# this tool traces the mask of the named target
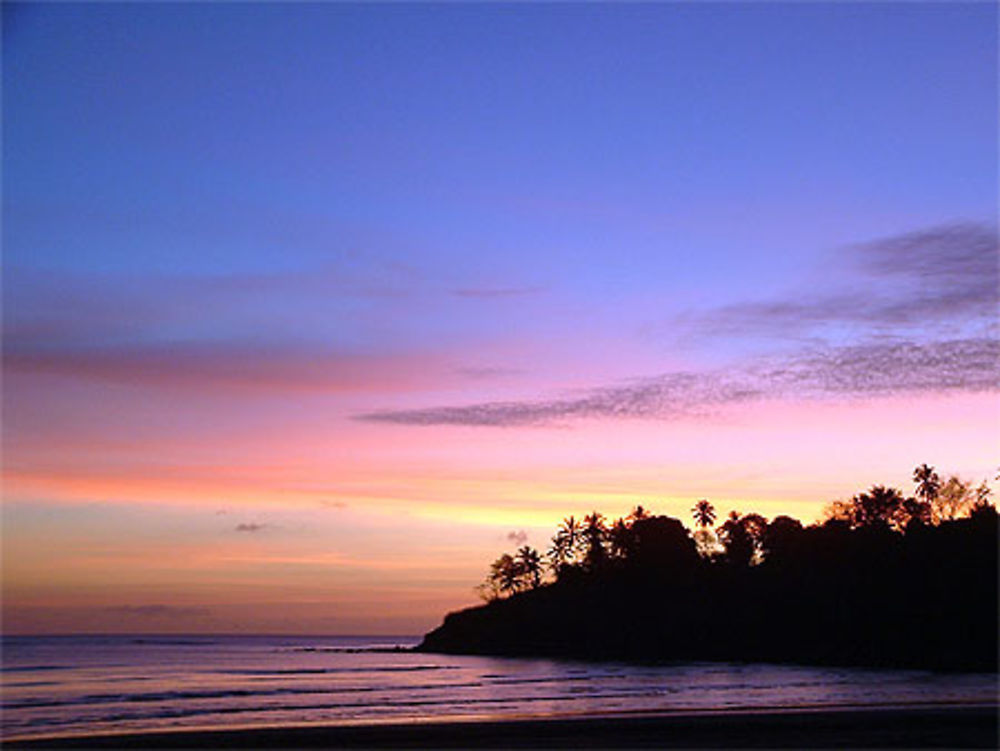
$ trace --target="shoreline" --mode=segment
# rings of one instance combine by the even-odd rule
[[[575,717],[393,722],[382,724],[301,725],[218,729],[169,730],[10,739],[2,743],[9,749],[85,749],[340,748],[997,748],[998,744],[998,705],[938,705],[928,706],[844,707],[717,711]]]
[[[918,671],[942,674],[988,674],[1000,676],[996,660],[991,659],[983,664],[970,665],[929,660],[919,661],[830,660],[784,659],[774,656],[758,659],[742,659],[730,657],[678,656],[670,658],[641,658],[617,655],[596,655],[572,651],[558,652],[525,650],[487,651],[456,650],[440,648],[427,648],[422,642],[416,646],[386,651],[407,652],[416,654],[514,659],[537,659],[576,662],[591,664],[621,664],[633,666],[661,666],[703,664],[738,665],[767,665],[821,669],[838,668],[878,671]]]

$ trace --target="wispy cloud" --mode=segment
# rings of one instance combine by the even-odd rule
[[[5,301],[4,337],[19,345],[39,342],[83,345],[159,332],[163,329],[189,326],[195,310],[204,318],[221,318],[250,325],[260,322],[246,316],[247,304],[258,308],[265,304],[276,310],[299,306],[305,301],[317,309],[330,311],[329,302],[350,299],[378,301],[404,300],[416,295],[413,283],[395,269],[382,268],[359,275],[350,269],[323,267],[313,269],[265,273],[237,272],[214,275],[181,275],[149,274],[124,280],[112,275],[52,272],[16,267],[6,270],[9,289]]]
[[[575,419],[642,418],[668,418],[705,412],[716,407],[764,398],[792,397],[863,396],[940,391],[982,391],[1000,388],[1000,342],[986,337],[921,344],[909,341],[864,344],[854,346],[816,348],[788,358],[756,362],[740,370],[671,373],[625,385],[594,389],[579,397],[499,402],[409,410],[381,411],[358,415],[359,420],[409,425],[515,426],[553,424]]]
[[[42,271],[16,266],[6,270],[3,330],[6,345],[20,347],[60,345],[86,348],[122,341],[162,340],[165,333],[202,328],[258,332],[263,328],[283,336],[300,336],[302,329],[338,322],[354,331],[359,327],[378,332],[399,314],[457,304],[455,298],[499,299],[524,297],[542,292],[542,287],[513,284],[480,285],[463,283],[462,277],[444,278],[399,262],[344,258],[336,264],[305,269],[264,272],[232,272],[224,274],[148,274],[124,279],[113,275]],[[266,309],[271,315],[262,318],[261,311]]]
[[[919,344],[912,342],[876,343],[806,352],[790,360],[788,369],[773,370],[772,377],[791,392],[800,392],[810,395],[832,394],[867,395],[945,391],[981,392],[1000,388],[1000,341],[986,337]]]
[[[5,346],[3,368],[11,372],[46,373],[141,385],[177,388],[245,388],[265,390],[355,392],[404,389],[437,382],[452,370],[434,355],[413,354],[373,355],[349,352],[321,351],[277,345],[221,341],[217,342],[184,342],[160,344],[127,344],[96,348],[25,346]]]
[[[830,274],[824,286],[813,285],[780,299],[742,302],[686,317],[682,320],[701,334],[772,334],[780,336],[793,332],[815,332],[829,326],[847,326],[859,330],[935,329],[996,322],[1000,297],[1000,265],[997,230],[974,223],[954,223],[857,245],[843,251],[839,257],[838,274]]]
[[[507,541],[511,542],[516,546],[522,546],[527,542],[528,536],[524,530],[515,530],[508,533],[506,536]]]
[[[810,341],[811,345],[777,357],[751,359],[725,370],[681,371],[564,397],[372,412],[357,416],[360,420],[412,425],[514,426],[554,424],[576,419],[669,418],[703,412],[724,405],[764,398],[890,395],[904,393],[995,390],[1000,386],[1000,343],[995,336],[1000,295],[1000,261],[996,229],[977,224],[955,223],[861,244],[847,249],[840,281],[782,298],[726,306],[680,321],[698,335],[770,336]],[[835,345],[827,341],[828,327],[839,329]]]
[[[961,222],[934,227],[862,244],[856,246],[865,266],[873,272],[887,276],[906,276],[930,280],[936,285],[943,283],[957,284],[964,287],[977,286],[984,282],[997,281],[1000,270],[997,265],[998,237],[995,229],[977,223]],[[992,298],[996,298],[997,292],[993,284]]]

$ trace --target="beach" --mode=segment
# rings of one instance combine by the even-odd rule
[[[88,749],[331,748],[995,748],[998,742],[996,706],[814,710],[767,712],[712,712],[649,716],[602,717],[461,722],[414,722],[373,725],[307,726],[93,735],[9,741],[8,749]]]

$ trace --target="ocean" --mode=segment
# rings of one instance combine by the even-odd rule
[[[996,705],[997,675],[719,663],[693,663],[653,666],[538,659],[493,658],[423,654],[407,651],[419,637],[160,636],[117,635],[40,637],[8,636],[2,638],[2,738],[155,730],[491,719],[731,710],[940,705]]]

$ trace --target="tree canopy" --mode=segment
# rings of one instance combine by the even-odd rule
[[[704,498],[693,507],[694,530],[675,519],[640,508],[609,523],[600,511],[565,518],[558,528],[544,557],[528,544],[495,560],[480,591],[490,605],[449,616],[441,630],[428,635],[428,647],[485,653],[555,654],[632,659],[749,659],[847,664],[936,666],[994,670],[996,665],[998,515],[986,483],[973,490],[971,483],[950,477],[942,482],[933,467],[923,465],[914,472],[915,495],[907,496],[899,489],[877,484],[829,507],[826,518],[808,525],[784,514],[769,520],[755,512],[730,511],[714,529],[715,508]],[[697,536],[712,535],[713,545],[698,544]]]

